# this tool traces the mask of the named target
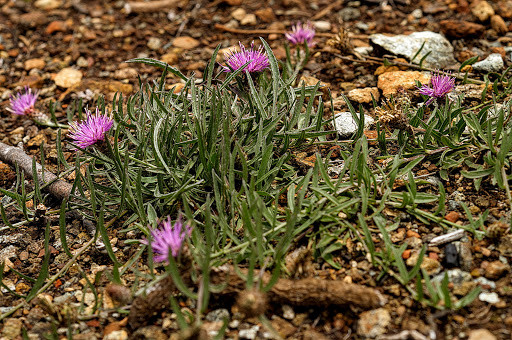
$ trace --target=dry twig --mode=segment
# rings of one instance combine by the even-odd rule
[[[135,13],[154,12],[159,10],[172,8],[177,6],[181,1],[179,0],[156,0],[158,1],[142,2],[127,2],[124,7],[125,13],[129,14],[133,12]]]

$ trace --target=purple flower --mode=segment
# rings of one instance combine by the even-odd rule
[[[441,98],[445,97],[448,93],[452,91],[455,85],[455,78],[448,75],[441,75],[439,69],[436,73],[432,73],[432,76],[430,80],[431,87],[427,85],[423,85],[420,89],[419,87],[420,94],[425,95],[430,97],[428,101],[424,104],[428,105],[437,98]]]
[[[101,115],[98,108],[96,108],[96,113],[92,114],[89,110],[85,109],[87,116],[85,120],[81,122],[74,122],[70,123],[69,137],[72,138],[74,143],[80,148],[85,148],[94,144],[99,141],[104,140],[106,133],[113,127],[113,121],[111,117],[107,115]]]
[[[251,72],[260,72],[269,67],[269,61],[267,56],[263,51],[263,47],[261,46],[256,50],[254,47],[254,42],[252,42],[250,49],[246,49],[244,45],[240,41],[240,53],[235,50],[230,50],[229,52],[225,53],[224,58],[228,66],[223,66],[224,72],[231,72],[231,69],[236,70],[240,68],[248,62],[250,62],[245,68],[246,71]]]
[[[15,95],[17,96],[11,96],[10,101],[10,106],[7,110],[17,115],[33,115],[35,111],[34,106],[37,100],[39,93],[38,91],[33,92],[28,86],[25,86],[25,93],[23,94],[20,92]]]
[[[188,224],[184,227],[180,217],[173,226],[169,215],[166,220],[160,222],[158,228],[150,228],[151,241],[144,239],[140,242],[147,245],[150,243],[153,251],[158,256],[154,256],[154,261],[159,262],[166,262],[169,258],[169,251],[173,257],[177,257],[182,247],[183,242],[186,237],[191,235],[192,229]]]
[[[304,44],[305,41],[310,48],[314,45],[313,40],[315,36],[315,30],[313,25],[309,22],[302,24],[298,21],[295,26],[292,26],[292,32],[285,34],[286,39],[291,43],[296,45],[299,44]]]

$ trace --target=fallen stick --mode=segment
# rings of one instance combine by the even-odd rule
[[[356,284],[350,284],[338,281],[315,278],[307,278],[298,280],[284,279],[279,279],[265,296],[267,301],[272,304],[287,304],[295,306],[305,306],[326,308],[330,306],[351,306],[366,310],[379,307],[386,303],[386,299],[377,290]],[[155,286],[151,288],[151,292],[146,296],[138,296],[132,303],[128,324],[134,329],[147,325],[151,318],[170,306],[169,296],[178,292],[171,276],[167,276]],[[230,295],[239,295],[246,292],[247,282],[242,278],[229,265],[212,269],[210,276],[211,285],[227,285],[225,289],[215,294],[223,296]],[[270,273],[264,273],[261,279],[264,286],[270,282],[271,277]],[[187,271],[184,271],[183,281],[189,286],[193,285]],[[260,271],[255,271],[254,277],[258,277]],[[247,274],[247,270],[241,269],[242,273]]]
[[[124,6],[125,14],[129,14],[133,12],[136,13],[152,12],[157,11],[163,9],[172,8],[176,6],[181,0],[156,0],[158,1],[143,2],[145,1],[139,2],[127,2]]]
[[[23,149],[5,144],[0,141],[0,160],[9,165],[14,166],[16,165],[25,172],[25,176],[29,178],[33,178],[33,173],[32,169],[33,163],[33,158],[25,153]],[[58,179],[58,177],[52,173],[46,170],[37,162],[35,163],[37,178],[41,186],[47,183],[51,183],[45,188],[49,193],[60,200],[66,199],[71,195],[72,185],[62,180]]]

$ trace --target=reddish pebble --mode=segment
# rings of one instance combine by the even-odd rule
[[[439,258],[438,254],[434,252],[430,252],[428,256],[430,258],[436,260],[440,259]]]
[[[405,250],[402,254],[402,258],[404,259],[408,259],[409,258],[411,254],[411,250]]]
[[[460,214],[456,211],[450,211],[445,217],[445,219],[453,223],[457,222],[460,218]]]
[[[416,238],[420,238],[420,235],[418,233],[411,230],[408,230],[406,233],[406,237],[408,238],[412,237]]]
[[[62,32],[67,30],[67,26],[65,22],[63,21],[53,21],[47,26],[46,31],[47,34],[51,34],[55,32]]]

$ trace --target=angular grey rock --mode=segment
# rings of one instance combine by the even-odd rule
[[[440,34],[429,31],[415,32],[409,35],[404,35],[388,36],[381,34],[374,34],[370,36],[370,42],[381,47],[387,51],[399,56],[403,56],[410,61],[420,49],[424,42],[424,47],[414,61],[419,62],[424,55],[430,52],[423,62],[423,66],[441,69],[453,64],[457,63],[453,55],[454,50],[449,41]]]
[[[490,54],[487,58],[472,65],[474,70],[483,73],[497,72],[501,72],[504,66],[504,63],[501,54],[497,53],[492,53],[494,54]]]
[[[341,112],[335,115],[334,125],[336,130],[341,137],[349,137],[357,132],[358,127],[350,112]],[[369,128],[376,121],[370,116],[365,114],[364,123],[365,129]]]

